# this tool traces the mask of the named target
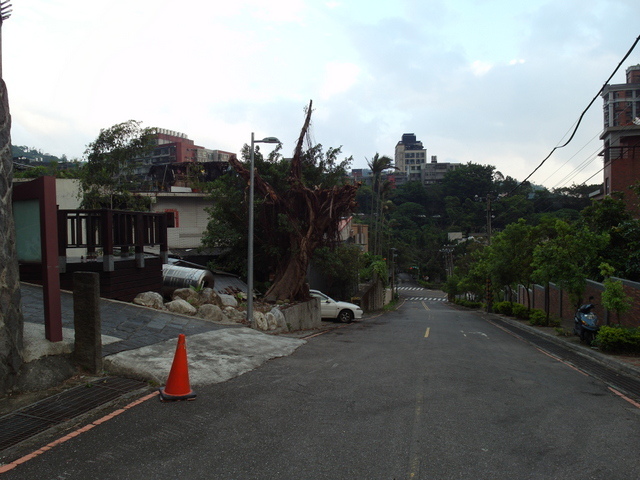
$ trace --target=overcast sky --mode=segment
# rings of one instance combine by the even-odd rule
[[[277,136],[283,143],[284,153],[290,154],[303,123],[305,105],[314,100],[313,131],[315,141],[327,147],[342,146],[345,156],[353,155],[353,168],[362,168],[375,153],[391,156],[403,133],[414,133],[440,162],[492,164],[504,174],[522,181],[563,138],[639,35],[640,2],[636,0],[374,0],[181,0],[12,0],[13,12],[2,28],[3,73],[8,89],[13,124],[11,141],[60,156],[79,158],[101,129],[133,118],[146,126],[181,131],[202,147],[238,152],[254,130],[256,137]],[[569,146],[556,153],[530,180],[550,188],[575,183],[601,183],[601,167],[602,99],[598,99],[584,120],[577,136]],[[611,82],[624,84],[626,67],[640,63],[639,45]]]

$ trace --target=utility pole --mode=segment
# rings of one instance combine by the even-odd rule
[[[9,0],[4,1],[0,1],[0,31],[2,25],[4,21],[10,17],[12,10],[11,11],[12,6]],[[1,35],[0,38],[0,78],[2,78],[2,56]]]
[[[487,227],[488,241],[488,245],[491,245],[492,227],[492,217],[491,202],[491,198],[490,194],[487,194],[486,200],[487,208]]]
[[[492,226],[491,194],[487,194],[486,199],[487,211],[486,215],[487,221],[487,233],[488,245],[491,246]],[[487,313],[492,313],[493,295],[492,287],[491,283],[491,279],[488,277],[486,280],[486,309]]]

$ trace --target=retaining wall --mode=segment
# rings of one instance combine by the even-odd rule
[[[319,328],[322,324],[320,312],[320,300],[317,298],[312,298],[311,300],[293,305],[286,308],[280,308],[285,318],[286,323],[292,331],[313,329],[315,328]]]

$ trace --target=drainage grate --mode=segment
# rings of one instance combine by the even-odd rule
[[[621,373],[596,361],[581,355],[551,341],[499,319],[492,319],[493,322],[514,333],[528,342],[567,362],[586,373],[621,391],[635,400],[640,400],[640,380],[632,376]]]
[[[146,383],[136,380],[114,377],[110,377],[70,389],[0,418],[0,451],[4,450],[21,442],[58,424],[86,413],[127,393],[146,387]]]

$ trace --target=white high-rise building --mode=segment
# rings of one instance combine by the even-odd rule
[[[423,181],[423,176],[422,174],[427,157],[427,151],[423,146],[422,142],[417,140],[415,133],[406,133],[402,135],[402,140],[396,145],[395,152],[395,165],[397,169],[397,173],[405,174],[407,181]]]

